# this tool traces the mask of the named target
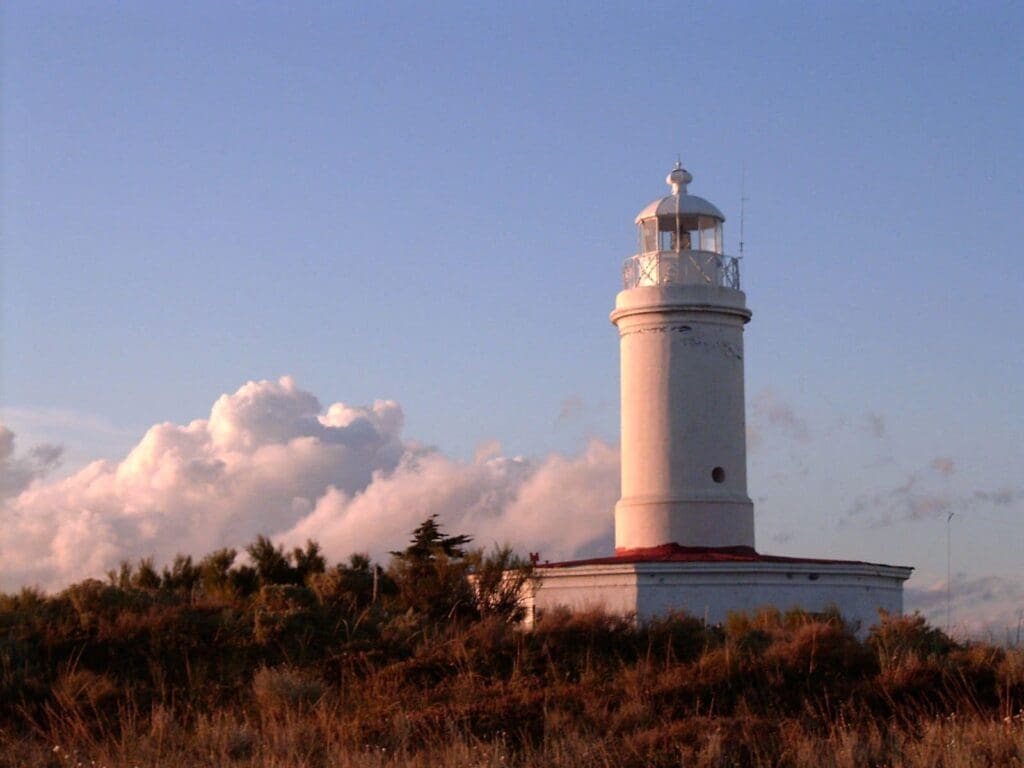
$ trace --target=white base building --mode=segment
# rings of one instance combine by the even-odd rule
[[[692,177],[679,163],[667,178],[673,193],[650,203],[636,218],[639,252],[625,260],[623,282],[611,319],[619,330],[621,373],[621,497],[615,508],[615,554],[609,557],[537,566],[538,580],[525,598],[529,622],[556,605],[579,609],[594,607],[634,615],[640,620],[680,610],[717,624],[731,612],[750,612],[769,606],[785,611],[794,607],[815,613],[834,607],[863,633],[878,620],[878,610],[902,613],[902,587],[912,568],[871,563],[767,556],[754,550],[754,507],[747,493],[743,331],[751,316],[740,283],[739,260],[723,254],[723,215],[713,204],[686,191]]]
[[[903,608],[902,583],[910,576],[911,568],[862,562],[810,559],[761,555],[748,548],[687,548],[671,545],[604,558],[539,565],[535,570],[539,580],[524,601],[530,626],[545,611],[562,605],[573,610],[601,609],[613,613],[635,616],[639,622],[679,610],[712,624],[724,621],[730,612],[754,613],[769,606],[784,611],[795,608],[818,613],[834,607],[862,635],[879,620],[879,609],[898,616]]]

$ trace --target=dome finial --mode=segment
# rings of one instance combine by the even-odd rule
[[[687,184],[692,181],[692,175],[686,170],[682,166],[681,160],[677,160],[674,168],[666,178],[666,183],[670,185],[673,194],[678,195],[687,193]]]

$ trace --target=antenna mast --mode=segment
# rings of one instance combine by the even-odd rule
[[[948,512],[947,519],[947,573],[946,596],[946,634],[949,635],[951,630],[951,521],[954,516],[954,512]]]

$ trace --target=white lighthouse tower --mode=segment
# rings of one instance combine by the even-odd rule
[[[618,294],[611,320],[619,329],[621,362],[621,498],[615,509],[615,544],[617,552],[671,543],[700,547],[754,546],[753,505],[747,494],[744,395],[743,328],[751,317],[739,284],[738,261],[723,254],[723,214],[706,199],[687,193],[692,176],[678,163],[667,178],[672,193],[649,204],[637,217],[638,252],[624,263],[624,289]]]
[[[693,177],[678,163],[668,176],[671,193],[651,203],[637,215],[638,249],[625,261],[623,290],[619,291],[611,318],[619,332],[621,364],[621,497],[615,508],[615,554],[586,560],[540,564],[524,598],[531,623],[545,609],[599,607],[643,620],[680,609],[716,623],[732,612],[752,611],[768,606],[820,611],[833,607],[865,632],[883,609],[893,614],[902,612],[902,587],[912,568],[856,561],[766,555],[754,549],[754,508],[747,494],[743,330],[751,316],[740,281],[738,261],[724,253],[722,231],[724,216],[713,204],[687,191]]]

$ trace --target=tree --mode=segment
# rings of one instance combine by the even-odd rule
[[[468,535],[445,535],[437,521],[437,514],[430,516],[414,530],[410,544],[403,550],[391,553],[393,558],[389,568],[390,575],[397,587],[399,606],[430,619],[437,620],[460,615],[472,615],[477,612],[473,592],[467,577],[470,563],[465,559],[464,546],[473,540]]]
[[[267,537],[260,534],[253,543],[246,547],[246,551],[252,559],[260,584],[291,584],[298,583],[296,574],[289,561],[282,547],[276,545]]]
[[[444,536],[437,521],[437,513],[429,517],[414,530],[409,546],[405,550],[389,553],[394,556],[411,561],[426,562],[442,554],[449,558],[459,559],[465,556],[463,546],[471,542],[472,538],[466,535]]]
[[[142,589],[149,590],[155,590],[159,588],[161,583],[161,579],[154,566],[154,562],[152,557],[148,557],[140,560],[132,578],[132,586]]]
[[[235,592],[231,577],[231,570],[237,555],[237,550],[230,548],[223,548],[210,553],[199,562],[200,580],[204,594],[224,598],[233,596]]]
[[[294,570],[299,583],[306,583],[309,577],[314,574],[323,573],[326,568],[326,562],[321,552],[320,545],[309,538],[304,549],[297,547],[292,550],[292,560],[294,564]]]
[[[198,582],[200,577],[200,571],[193,563],[191,556],[177,554],[171,566],[165,566],[162,571],[161,582],[161,588],[167,591],[185,593],[189,593]]]

